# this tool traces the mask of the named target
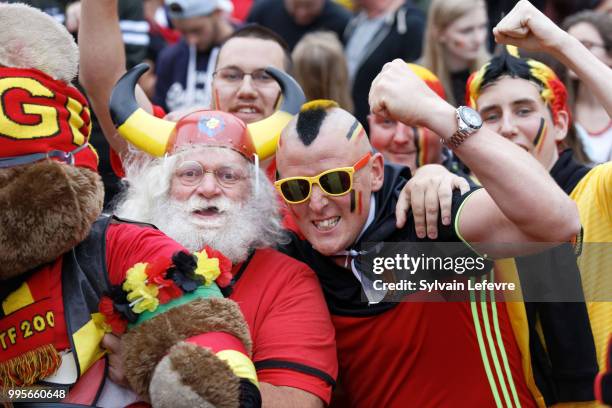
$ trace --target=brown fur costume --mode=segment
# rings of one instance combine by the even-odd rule
[[[40,265],[54,260],[78,244],[88,235],[91,225],[100,214],[102,209],[104,189],[99,175],[87,169],[75,167],[52,161],[44,161],[33,164],[0,170],[0,280],[4,280],[21,274]]]
[[[205,347],[186,342],[190,337],[209,332],[222,332],[234,335],[245,347],[248,356],[252,347],[247,326],[237,305],[231,300],[222,298],[206,299],[200,298],[152,317],[126,333],[122,340],[127,379],[136,391],[146,398],[150,396],[154,406],[171,407],[237,407],[244,396],[242,381],[227,364]],[[0,169],[0,285],[10,278],[17,278],[27,272],[59,258],[88,236],[92,224],[101,213],[103,201],[103,187],[99,175],[88,169],[50,160],[45,160],[30,164]],[[25,5],[0,4],[0,67],[36,69],[65,84],[70,83],[77,73],[78,50],[71,35],[48,15]],[[49,151],[33,142],[38,136],[29,139],[32,147],[31,151],[19,151],[19,156]],[[48,374],[32,368],[33,375],[27,378],[31,385]],[[2,149],[4,139],[0,136],[0,158],[12,160],[8,149]],[[66,152],[66,147],[54,146],[54,136],[44,136],[50,147]],[[249,395],[259,396],[256,386],[251,384],[256,390]],[[47,344],[53,352],[57,355],[57,350]],[[0,121],[0,135],[4,125]]]
[[[228,299],[201,299],[173,309],[144,322],[128,332],[122,338],[123,348],[131,351],[125,356],[124,365],[127,376],[133,389],[141,395],[149,395],[149,385],[155,367],[169,351],[172,346],[180,341],[201,333],[221,331],[232,334],[240,339],[247,349],[250,356],[252,346],[248,329],[236,304]],[[192,362],[193,366],[202,373],[203,378],[213,377],[214,370],[204,365],[200,366]],[[195,391],[199,389],[195,386],[202,381],[186,375],[186,379],[197,382],[190,383]]]

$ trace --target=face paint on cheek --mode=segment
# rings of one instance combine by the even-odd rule
[[[414,136],[414,142],[416,150],[416,168],[420,167],[426,163],[427,151],[427,146],[425,142],[425,138],[424,138],[422,133],[422,129],[418,127],[412,127]]]
[[[541,150],[543,145],[543,141],[545,140],[547,133],[547,129],[546,122],[544,118],[540,118],[540,125],[537,133],[533,143],[534,145],[534,151],[539,154]]]
[[[356,206],[356,195],[355,190],[351,190],[350,195],[350,211],[351,213],[355,212]]]
[[[218,92],[217,90],[213,89],[213,94],[214,104],[215,104],[214,108],[218,110],[220,109],[219,99]]]
[[[300,218],[300,217],[294,209],[293,206],[289,205],[288,206],[289,211],[295,220],[299,220]]]
[[[356,141],[357,141],[365,137],[366,137],[365,130],[362,128],[361,127],[360,131],[354,139]]]
[[[355,136],[357,136],[363,132],[364,130],[357,120],[355,120],[349,129],[346,135],[347,140],[352,141],[354,138],[357,139]]]
[[[453,40],[453,46],[460,49],[465,47],[465,42],[461,40]]]
[[[362,214],[363,208],[362,197],[362,193],[363,192],[359,191],[357,193],[357,214],[360,215]]]

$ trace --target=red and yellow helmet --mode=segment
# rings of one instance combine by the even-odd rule
[[[118,81],[111,96],[110,107],[111,115],[120,135],[141,150],[158,157],[170,152],[183,143],[202,143],[228,146],[246,156],[255,153],[263,160],[275,154],[277,141],[283,128],[299,110],[305,99],[303,92],[295,80],[284,72],[272,67],[266,68],[267,72],[277,80],[283,93],[282,103],[277,111],[269,117],[246,126],[246,132],[240,129],[245,127],[244,123],[230,114],[217,111],[196,111],[185,116],[177,123],[154,117],[138,106],[134,93],[135,85],[139,78],[149,67],[145,64],[140,64],[129,71]]]

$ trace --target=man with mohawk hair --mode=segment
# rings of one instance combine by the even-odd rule
[[[336,330],[340,376],[349,405],[359,407],[450,406],[491,407],[501,405],[533,407],[535,403],[520,368],[521,358],[504,304],[470,301],[423,303],[418,296],[412,302],[390,303],[372,282],[376,277],[365,268],[369,242],[431,242],[423,230],[416,230],[412,213],[405,214],[410,197],[401,190],[410,176],[406,168],[384,165],[382,155],[373,151],[366,135],[352,115],[329,102],[307,104],[284,130],[277,151],[278,179],[275,184],[306,239],[295,236],[285,251],[310,265],[319,277]],[[464,252],[469,256],[470,247],[493,256],[507,256],[519,252],[495,244],[506,242],[565,242],[580,231],[575,207],[534,159],[500,136],[480,127],[478,114],[465,106],[456,110],[432,91],[400,59],[386,65],[372,85],[370,103],[373,113],[408,124],[431,128],[470,167],[486,188],[453,195],[451,215],[438,229],[439,233],[433,240],[443,242],[465,242]],[[517,176],[500,178],[498,174],[513,174]]]
[[[595,398],[592,384],[597,371],[597,362],[602,370],[606,365],[606,346],[612,330],[612,280],[610,276],[609,252],[601,244],[612,242],[612,162],[589,168],[573,160],[571,148],[559,152],[558,145],[566,136],[570,120],[566,88],[551,68],[536,60],[519,57],[517,50],[512,47],[504,53],[488,62],[469,78],[467,86],[469,104],[479,111],[486,127],[498,133],[530,153],[549,173],[566,194],[577,203],[583,230],[578,240],[580,276],[576,282],[579,287],[581,283],[587,305],[579,302],[525,303],[525,311],[530,325],[517,331],[518,338],[531,339],[532,372],[539,389],[548,405],[570,401],[591,401]],[[529,288],[524,279],[530,279],[530,264],[515,262],[524,287]],[[536,330],[536,323],[542,325],[547,346],[542,345]],[[557,273],[562,272],[567,276],[571,270],[565,265],[557,265]],[[571,358],[561,350],[571,351],[577,358]],[[548,281],[538,285],[551,285]],[[572,327],[568,331],[568,320]],[[561,259],[558,253],[554,258]]]

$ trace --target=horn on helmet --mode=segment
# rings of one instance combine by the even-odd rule
[[[283,129],[289,122],[295,114],[299,113],[300,108],[306,99],[300,86],[291,76],[284,72],[273,67],[267,67],[265,71],[269,74],[279,83],[283,95],[283,99],[280,107],[275,113],[268,117],[257,122],[246,125],[250,133],[256,150],[260,160],[264,160],[274,155],[276,150],[278,140]]]
[[[148,65],[143,63],[136,66],[130,70],[119,79],[112,92],[110,102],[110,109],[112,120],[120,135],[141,150],[158,157],[162,156],[167,152],[170,138],[176,124],[172,122],[155,117],[139,107],[135,97],[134,89],[140,76],[149,69]],[[260,159],[264,160],[274,155],[276,150],[276,146],[282,130],[297,112],[305,101],[304,93],[298,83],[289,75],[282,71],[269,66],[266,70],[279,84],[283,95],[282,104],[275,113],[264,119],[247,126],[257,153]]]
[[[162,157],[167,151],[169,139],[176,123],[158,118],[148,113],[138,105],[135,95],[135,87],[138,80],[149,68],[147,64],[141,63],[131,69],[122,76],[113,89],[110,100],[110,112],[114,124],[121,136],[139,149],[152,155]]]

